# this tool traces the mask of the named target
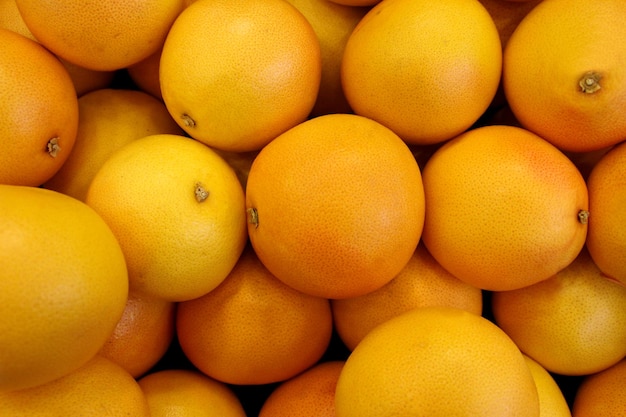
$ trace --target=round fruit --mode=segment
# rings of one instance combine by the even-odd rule
[[[111,417],[150,417],[150,412],[146,398],[134,378],[121,367],[108,359],[97,355],[80,368],[54,381],[32,388],[6,393],[0,393],[0,417],[26,416],[31,417],[88,416]]]
[[[365,294],[381,287],[398,274],[412,256],[419,241],[423,225],[424,199],[420,170],[412,154],[404,142],[388,128],[360,115],[334,114],[317,117],[294,127],[265,146],[254,161],[249,173],[246,192],[246,201],[249,218],[248,229],[251,242],[261,261],[281,281],[302,292],[327,298],[346,298]]]
[[[352,351],[368,332],[380,324],[402,313],[415,308],[427,306],[446,306],[460,308],[479,315],[482,313],[482,293],[479,288],[469,285],[455,277],[443,268],[430,254],[421,243],[414,254],[401,272],[383,287],[370,293],[357,297],[335,300],[331,300],[335,329],[346,347]]]
[[[576,167],[562,152],[546,141],[525,129],[509,126],[487,126],[471,130],[446,143],[433,154],[423,170],[426,210],[423,240],[428,250],[441,265],[459,279],[482,289],[501,291],[519,288],[547,279],[571,263],[582,248],[586,239],[588,209],[586,184]]]
[[[543,0],[525,16],[511,36],[504,51],[503,70],[503,85],[508,103],[522,125],[564,150],[581,152],[601,149],[618,143],[626,138],[626,119],[622,116],[626,110],[626,69],[623,64],[626,59],[626,44],[615,40],[626,38],[626,25],[622,22],[626,12],[626,2],[619,0],[607,0],[596,2],[585,0]]]
[[[302,373],[282,383],[275,389],[271,393],[263,404],[258,417],[335,417],[335,392],[337,381],[345,361],[335,361],[321,362]]]
[[[374,7],[364,16],[352,33],[345,47],[341,70],[343,87],[348,101],[355,113],[368,117],[385,125],[411,144],[430,144],[445,141],[468,129],[486,110],[494,97],[500,82],[502,50],[498,31],[490,15],[478,0],[451,0],[435,2],[427,0],[385,0]]]
[[[526,355],[523,356],[531,372],[537,388],[539,399],[541,417],[571,417],[569,406],[560,387],[550,373],[537,362]]]
[[[108,88],[96,90],[78,98],[79,114],[78,129],[74,146],[71,154],[60,169],[50,180],[45,183],[44,187],[58,191],[84,201],[89,186],[93,178],[102,165],[115,151],[131,141],[153,134],[182,134],[182,131],[170,116],[163,103],[146,93],[133,90]]]
[[[57,58],[38,43],[14,32],[0,28],[0,78],[0,90],[5,92],[0,100],[0,137],[4,138],[0,160],[0,184],[39,186],[55,174],[68,158],[75,142],[78,123],[78,103],[73,83],[67,71]]]
[[[626,385],[623,383],[626,379],[626,359],[624,359],[606,370],[585,377],[578,389],[575,396],[572,408],[572,417],[618,417],[623,416],[624,409],[621,405],[626,404]]]
[[[137,378],[143,375],[159,362],[168,350],[174,336],[175,303],[160,299],[148,297],[131,292],[122,316],[112,333],[99,352],[100,355],[109,359],[120,365],[134,377]]]
[[[163,44],[169,29],[183,7],[183,0],[147,0],[127,2],[104,3],[100,1],[66,0],[59,2],[47,2],[28,0],[16,0],[17,5],[27,27],[39,41],[56,55],[74,64],[94,70],[111,71],[125,68],[145,58],[158,50]]]
[[[225,384],[210,378],[194,370],[171,369],[154,372],[143,377],[138,382],[148,402],[152,417],[246,417],[242,404],[232,390]]]
[[[315,103],[320,83],[321,71],[320,45],[314,30],[304,16],[285,0],[260,0],[252,1],[211,0],[194,2],[182,12],[170,30],[162,51],[160,63],[160,80],[162,97],[173,117],[190,136],[215,148],[232,151],[246,151],[257,150],[283,132],[306,119]]]
[[[424,307],[412,310],[383,323],[367,335],[348,357],[337,383],[335,402],[337,417],[400,416],[434,415],[451,417],[462,416],[539,416],[539,401],[535,383],[521,352],[506,334],[490,321],[472,313],[448,307]]]
[[[583,250],[573,263],[548,280],[517,290],[492,293],[492,309],[495,321],[515,342],[521,350],[549,371],[563,375],[585,375],[601,371],[613,365],[626,356],[626,287],[604,276],[593,262],[587,251]]]
[[[119,149],[107,159],[93,179],[85,201],[102,216],[117,236],[128,264],[130,286],[134,291],[171,301],[183,301],[201,296],[218,286],[233,268],[247,241],[244,192],[234,170],[212,149],[190,138],[168,134],[159,134],[136,139]]]
[[[312,366],[321,358],[329,344],[332,331],[332,318],[330,305],[327,299],[310,296],[292,289],[278,280],[262,264],[249,246],[231,273],[221,285],[203,297],[183,302],[178,305],[176,326],[179,342],[187,358],[200,370],[208,376],[227,383],[243,385],[272,383],[289,379]]]
[[[56,192],[34,187],[0,185],[0,316],[0,391],[29,388],[61,377],[81,367],[95,355],[111,334],[123,312],[128,292],[128,276],[122,251],[114,235],[102,219],[84,203]]]
[[[605,274],[621,282],[626,285],[626,212],[624,208],[626,204],[626,142],[613,148],[606,153],[596,162],[589,175],[587,183],[589,194],[589,202],[590,210],[593,214],[589,219],[589,229],[587,239],[587,247],[598,268]]]

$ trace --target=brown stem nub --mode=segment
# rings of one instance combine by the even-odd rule
[[[591,94],[596,92],[601,89],[600,80],[602,79],[602,75],[599,73],[594,71],[590,71],[583,74],[578,83],[581,89],[581,91],[587,94]]]
[[[248,222],[256,227],[257,229],[259,225],[258,211],[254,208],[249,208],[245,211],[247,211],[248,217]]]
[[[578,213],[578,219],[581,224],[587,224],[588,222],[589,215],[589,211],[585,210],[580,210]]]
[[[52,158],[56,158],[56,157],[61,149],[60,145],[59,144],[59,138],[57,137],[53,137],[55,138],[50,139],[47,144],[47,152]]]
[[[195,187],[194,191],[196,200],[200,203],[204,201],[208,198],[209,194],[209,193],[200,182],[195,183]]]
[[[191,128],[195,127],[196,123],[194,119],[190,118],[192,117],[185,113],[181,115],[181,117],[185,126]]]

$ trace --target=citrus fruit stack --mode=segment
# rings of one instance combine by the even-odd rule
[[[626,134],[625,33],[626,4],[621,0],[245,0],[144,0],[127,2],[0,0],[0,201],[0,416],[348,416],[535,416],[586,417],[624,415],[626,345]]]

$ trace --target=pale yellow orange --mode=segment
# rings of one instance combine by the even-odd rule
[[[332,114],[311,119],[291,129],[263,148],[255,159],[249,173],[246,191],[246,204],[248,212],[248,230],[251,242],[261,261],[280,280],[302,292],[327,298],[344,298],[362,295],[380,288],[396,276],[411,258],[421,236],[424,212],[424,196],[419,167],[408,147],[396,134],[381,124],[361,116],[345,114]]]
[[[69,416],[82,417],[96,416],[101,417],[150,417],[150,412],[147,401],[136,380],[121,367],[108,359],[96,355],[82,367],[60,378],[46,384],[23,390],[5,393],[0,392],[0,417],[26,416],[31,417],[65,417]]]
[[[78,122],[78,105],[73,83],[65,67],[48,51],[42,46],[34,41],[7,29],[0,29],[0,90],[5,92],[0,100],[0,137],[5,138],[0,157],[0,184],[39,186],[57,172],[70,155],[76,138]]]
[[[39,41],[56,55],[70,62],[85,68],[103,71],[111,71],[125,68],[145,58],[158,50],[162,46],[172,24],[183,8],[183,0],[146,0],[130,2],[112,2],[68,0],[53,3],[28,0],[16,0],[19,11],[27,27]]]
[[[573,263],[548,280],[518,290],[493,293],[492,308],[496,323],[511,337],[523,352],[538,362],[549,371],[564,375],[585,375],[601,371],[613,365],[626,356],[626,287],[604,276],[593,262],[587,251],[583,250]]]
[[[382,288],[362,296],[331,301],[335,328],[344,344],[351,350],[376,326],[402,313],[415,308],[432,305],[455,307],[466,310],[478,315],[482,314],[482,291],[478,288],[465,283],[446,271],[430,254],[421,243],[411,258],[401,272]]]
[[[0,185],[0,315],[0,391],[28,388],[51,381],[78,369],[95,355],[113,331],[124,310],[128,292],[128,279],[124,257],[115,236],[100,216],[82,202],[56,192],[35,187]]]
[[[182,301],[202,296],[219,285],[233,268],[247,240],[244,192],[234,171],[217,153],[203,144],[187,137],[168,134],[156,134],[134,140],[119,149],[106,160],[91,182],[85,201],[103,217],[117,236],[128,264],[130,287],[135,291],[171,301]]]
[[[329,344],[332,330],[331,308],[327,299],[310,296],[288,287],[271,274],[261,263],[249,246],[229,276],[217,288],[200,298],[178,303],[176,327],[178,339],[185,355],[199,370],[211,377],[223,382],[242,385],[275,383],[291,378],[312,366],[321,358]]]
[[[623,23],[623,17],[626,13],[626,2],[619,0],[608,0],[590,3],[586,0],[543,0],[525,16],[511,36],[504,51],[503,72],[503,85],[507,100],[520,123],[565,151],[592,151],[616,144],[626,138],[626,120],[623,116],[626,106],[626,75],[623,63],[626,58],[626,44],[615,40],[626,38],[626,27]]]
[[[89,186],[93,178],[102,165],[113,153],[124,145],[145,136],[155,134],[183,134],[183,132],[173,120],[162,102],[144,92],[134,90],[106,88],[97,90],[78,98],[79,118],[76,140],[71,154],[60,169],[44,186],[84,201]]]
[[[247,1],[213,0],[193,2],[182,12],[170,30],[163,48],[160,63],[160,84],[163,99],[173,117],[190,136],[215,148],[231,151],[256,151],[283,132],[306,119],[315,103],[320,84],[321,70],[320,45],[314,30],[306,19],[294,6],[283,0],[265,0]]]
[[[150,409],[151,417],[247,417],[240,401],[230,387],[223,383],[215,380],[195,370],[175,369],[167,369],[151,373],[139,379],[138,383],[146,398]]]
[[[585,182],[575,165],[553,145],[525,129],[509,126],[492,125],[471,130],[447,142],[434,153],[423,170],[426,210],[423,240],[429,251],[440,264],[458,278],[479,288],[500,291],[516,289],[547,279],[571,263],[583,247],[587,232],[588,196]]]
[[[367,335],[349,356],[339,377],[335,394],[336,417],[444,416],[450,417],[473,416],[510,416],[539,417],[539,400],[535,383],[521,352],[509,337],[493,323],[482,317],[463,310],[447,307],[423,307],[412,310],[383,323]]]
[[[525,360],[533,377],[538,392],[540,411],[540,417],[571,417],[570,409],[567,401],[561,389],[551,374],[542,366],[537,362],[528,356],[524,355]]]
[[[422,145],[442,142],[468,129],[485,112],[495,95],[500,81],[502,52],[498,30],[488,12],[478,0],[453,0],[434,2],[427,0],[387,0],[377,4],[360,21],[347,41],[341,67],[343,88],[348,102],[355,113],[371,118],[390,128],[407,142]]]

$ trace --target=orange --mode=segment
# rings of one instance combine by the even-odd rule
[[[82,202],[56,192],[35,187],[0,185],[0,314],[0,392],[31,387],[51,381],[79,368],[95,355],[111,334],[123,312],[128,292],[128,281],[126,267],[121,249],[113,233],[99,216]]]
[[[163,100],[161,91],[159,73],[161,55],[162,49],[159,49],[158,51],[138,62],[132,65],[127,68],[127,73],[138,89],[145,92],[162,101]]]
[[[622,116],[626,110],[626,69],[623,64],[626,59],[626,44],[615,40],[626,38],[626,27],[623,23],[623,17],[626,13],[626,2],[619,0],[608,0],[591,3],[587,0],[544,0],[533,9],[519,24],[510,39],[504,53],[503,84],[506,97],[513,111],[522,125],[564,150],[571,151],[592,151],[616,144],[626,138],[626,119]]]
[[[482,314],[482,294],[481,290],[458,279],[441,267],[421,243],[407,264],[398,275],[383,287],[370,293],[357,297],[331,301],[335,328],[344,344],[352,351],[366,334],[378,325],[406,311],[420,307],[433,305],[455,307],[466,310],[478,315]]]
[[[585,375],[598,372],[611,366],[626,356],[626,287],[603,276],[590,257],[587,251],[583,250],[573,263],[548,280],[518,290],[493,293],[492,308],[496,323],[514,340],[521,350],[551,372],[566,375]]]
[[[281,281],[302,292],[327,298],[346,298],[362,295],[382,287],[400,272],[412,256],[421,236],[424,212],[424,197],[420,170],[412,154],[404,142],[388,128],[362,116],[343,114],[331,114],[317,117],[294,127],[265,146],[253,162],[249,173],[246,191],[246,203],[249,217],[248,230],[251,242],[261,261]]]
[[[16,0],[18,8],[27,27],[40,42],[55,54],[68,61],[85,68],[103,71],[111,71],[125,68],[145,58],[158,50],[163,44],[171,25],[183,8],[183,0],[148,0],[129,2],[110,2],[75,0],[66,0],[52,3],[29,0]]]
[[[262,405],[258,417],[335,417],[335,408],[334,401],[336,384],[345,361],[334,361],[320,362],[306,371],[280,384],[277,388],[273,390]]]
[[[434,258],[446,269],[458,278],[482,289],[501,291],[516,289],[547,279],[571,263],[584,245],[587,229],[586,219],[588,214],[587,190],[584,180],[574,164],[561,152],[551,144],[527,130],[517,127],[492,125],[471,130],[448,142],[434,153],[423,170],[426,207],[423,241]]]
[[[137,139],[125,145],[108,158],[92,180],[85,201],[101,215],[117,236],[127,261],[131,289],[155,297],[171,301],[181,301],[199,297],[217,287],[233,268],[247,240],[244,192],[234,171],[220,156],[207,146],[187,137],[168,134],[157,134]]]
[[[587,246],[592,257],[600,270],[605,274],[621,282],[626,285],[626,222],[626,214],[624,210],[626,203],[626,144],[620,144],[607,152],[598,160],[590,172],[587,184],[589,192],[589,200],[590,210],[593,214],[589,219],[589,230],[587,238]]]
[[[87,69],[71,63],[65,60],[59,59],[65,67],[73,82],[78,97],[88,92],[96,89],[108,87],[113,80],[114,75],[114,71],[96,71]],[[24,22],[17,7],[16,0],[0,0],[0,28],[5,28],[37,41]]]
[[[321,70],[320,45],[314,30],[304,16],[289,3],[283,0],[265,0],[247,1],[213,0],[194,2],[182,12],[170,30],[163,48],[160,64],[160,82],[163,99],[173,117],[190,136],[215,148],[231,151],[250,151],[259,149],[284,131],[306,119],[315,103],[320,84]]]
[[[7,29],[0,29],[0,90],[5,91],[0,102],[0,137],[6,138],[0,157],[0,184],[39,186],[57,172],[69,156],[75,141],[78,122],[78,107],[76,93],[72,82],[65,68],[55,57],[38,43]]]
[[[540,417],[571,417],[569,406],[565,397],[559,386],[550,373],[537,362],[524,354],[524,358],[534,379],[537,389],[539,398],[540,412]]]
[[[179,341],[185,355],[200,371],[213,378],[231,384],[247,385],[266,384],[286,380],[314,365],[324,353],[330,341],[332,326],[331,310],[328,300],[303,294],[285,285],[273,276],[260,262],[249,246],[229,276],[214,290],[202,297],[178,304],[176,327]]]
[[[61,168],[44,186],[84,201],[89,185],[95,174],[112,153],[127,143],[148,135],[165,133],[174,134],[184,134],[172,119],[163,103],[146,93],[140,91],[121,89],[100,89],[80,97],[78,101],[79,111],[78,131],[72,153]]]
[[[346,44],[341,68],[343,88],[348,101],[355,113],[375,120],[388,127],[409,143],[422,145],[442,142],[468,129],[485,112],[495,95],[500,81],[502,50],[498,31],[490,15],[478,0],[457,0],[433,2],[428,0],[393,0],[381,2],[369,11],[355,28]]]
[[[572,408],[572,417],[619,417],[624,415],[624,409],[623,405],[626,404],[626,385],[623,383],[626,378],[626,358],[607,369],[584,378],[576,393]]]
[[[315,31],[320,43],[322,70],[319,90],[316,102],[311,112],[311,116],[335,113],[351,113],[352,111],[346,99],[341,82],[341,75],[340,70],[344,49],[348,39],[354,28],[369,9],[368,7],[354,7],[330,1],[308,0],[286,0],[299,10],[307,19]]]
[[[100,350],[99,354],[119,364],[135,378],[142,376],[152,368],[166,353],[173,339],[174,333],[175,303],[157,298],[153,298],[131,292],[122,315],[111,335]]]
[[[498,30],[502,46],[504,49],[511,35],[517,26],[526,15],[539,3],[544,0],[479,0],[481,4],[485,7],[491,16]]]
[[[138,383],[147,399],[152,417],[246,417],[242,404],[232,390],[225,384],[210,378],[194,370],[169,369],[151,373],[139,379]]]
[[[487,319],[466,311],[449,307],[421,307],[402,314],[382,324],[367,335],[348,357],[337,383],[335,402],[337,417],[431,416],[459,417],[464,416],[539,416],[539,403],[537,390],[532,376],[520,351],[506,334]]]
[[[107,359],[97,355],[82,367],[59,379],[36,387],[7,393],[0,393],[0,417],[26,416],[31,417],[65,417],[69,416],[84,417],[92,416],[105,417],[149,417],[150,413],[145,396],[135,380],[122,367]]]

